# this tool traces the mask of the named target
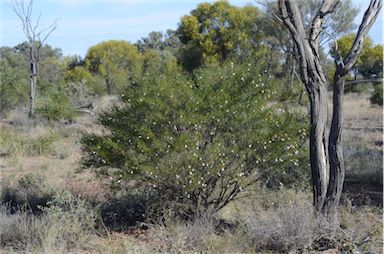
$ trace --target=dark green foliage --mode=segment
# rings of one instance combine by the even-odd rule
[[[90,134],[85,135],[82,141],[85,154],[82,165],[86,168],[93,168],[102,176],[108,176],[114,187],[121,188],[129,181],[134,179],[141,185],[158,193],[163,204],[176,204],[178,212],[195,213],[199,208],[219,210],[244,190],[258,181],[274,186],[300,182],[308,176],[302,171],[307,167],[306,154],[302,146],[306,137],[306,127],[297,115],[269,104],[276,94],[269,80],[262,76],[253,73],[261,73],[261,69],[254,62],[242,65],[227,64],[222,67],[213,67],[200,69],[194,72],[192,80],[179,74],[172,76],[154,74],[145,76],[139,84],[130,86],[122,97],[124,105],[100,116],[101,124],[111,132],[104,136]]]
[[[175,53],[180,46],[180,42],[177,36],[176,35],[176,31],[169,29],[164,33],[162,32],[154,31],[150,32],[147,37],[144,37],[137,41],[136,45],[138,49],[140,52],[144,52],[148,50],[153,50],[162,51],[166,50]]]
[[[16,107],[21,103],[27,102],[28,86],[28,72],[27,65],[22,55],[16,52],[14,48],[6,47],[1,47],[0,50],[0,119],[4,114],[5,112]]]
[[[383,84],[379,84],[374,86],[374,91],[370,99],[371,104],[376,104],[382,106],[383,104]]]

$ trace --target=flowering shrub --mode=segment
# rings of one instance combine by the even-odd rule
[[[278,107],[272,103],[276,94],[271,84],[261,75],[254,75],[254,73],[263,73],[255,63],[237,65],[230,63],[220,67],[205,67],[194,72],[192,78],[181,75],[169,76],[149,74],[130,87],[121,95],[124,105],[100,116],[101,124],[109,130],[109,134],[101,136],[92,134],[85,135],[82,142],[85,153],[82,164],[86,168],[93,168],[102,176],[108,176],[114,187],[121,188],[128,181],[134,179],[149,189],[158,193],[162,202],[176,205],[179,212],[192,214],[200,208],[216,211],[225,206],[241,192],[258,181],[274,186],[281,184],[294,184],[307,176],[303,171],[307,164],[304,146],[306,135],[306,127],[299,115]]]

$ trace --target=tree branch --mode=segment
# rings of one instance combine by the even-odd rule
[[[283,22],[290,32],[299,52],[299,62],[301,70],[300,74],[302,79],[304,83],[308,83],[307,63],[306,58],[306,54],[305,47],[303,43],[305,40],[306,35],[305,34],[305,30],[301,20],[300,12],[295,4],[292,4],[291,0],[279,0],[278,3],[281,18]]]
[[[271,13],[278,21],[283,22],[283,20],[278,16],[280,15],[277,15],[271,6],[268,0],[264,0],[265,4],[265,5],[267,8],[269,13]]]
[[[354,85],[366,83],[377,83],[375,84],[383,83],[383,79],[379,78],[381,79],[370,79],[354,80],[346,81],[345,84],[348,85]]]
[[[371,0],[370,4],[363,17],[363,19],[360,25],[356,36],[352,46],[350,50],[345,59],[345,64],[342,75],[346,75],[351,69],[355,64],[363,48],[363,45],[368,33],[368,32],[375,21],[378,15],[378,14],[382,7],[382,0]]]
[[[337,7],[340,3],[340,0],[335,1],[333,0],[324,0],[319,10],[313,20],[312,19],[310,34],[310,41],[312,49],[316,51],[314,53],[318,55],[319,36],[323,29],[322,27],[324,23],[324,19],[327,15],[332,13]]]

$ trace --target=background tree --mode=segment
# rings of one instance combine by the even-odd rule
[[[3,118],[5,114],[8,110],[13,109],[17,106],[23,103],[27,103],[28,91],[28,71],[25,67],[25,60],[22,54],[18,53],[15,48],[7,47],[0,47],[0,67],[1,71],[0,76],[1,81],[0,84],[0,118]]]
[[[99,75],[104,79],[107,93],[110,94],[114,91],[122,89],[128,82],[133,82],[141,71],[142,65],[142,57],[139,53],[136,47],[128,42],[120,40],[121,41],[112,40],[100,43],[94,46],[89,49],[85,58],[85,66],[93,73]]]
[[[29,95],[30,99],[29,112],[29,117],[34,117],[35,101],[35,97],[37,81],[38,69],[38,64],[40,60],[40,50],[46,40],[49,36],[56,28],[56,22],[45,28],[41,29],[39,22],[40,22],[40,14],[35,23],[32,19],[33,1],[34,0],[30,0],[28,4],[26,4],[21,0],[12,0],[12,8],[14,12],[19,18],[22,23],[24,33],[27,39],[29,56],[28,58],[29,62]]]
[[[149,33],[147,37],[143,37],[140,41],[139,39],[136,44],[140,52],[150,49],[161,51],[165,49],[166,45],[166,44],[164,40],[164,36],[162,32],[159,32],[153,31]]]
[[[177,32],[183,47],[181,53],[181,62],[185,69],[191,70],[203,64],[209,64],[222,62],[232,56],[244,56],[249,55],[249,51],[253,49],[260,44],[259,31],[257,24],[259,17],[259,10],[255,7],[251,6],[239,7],[234,6],[225,1],[220,1],[213,3],[203,3],[198,5],[196,9],[192,10],[190,15],[182,16]]]
[[[163,74],[173,73],[175,74],[180,73],[181,69],[179,65],[177,64],[177,60],[170,51],[166,50],[162,51],[152,50],[147,50],[142,54],[143,58],[143,74],[156,73],[165,73]]]
[[[297,4],[295,0],[278,0],[280,18],[289,31],[298,51],[298,61],[300,65],[300,76],[307,89],[310,102],[311,127],[310,140],[310,157],[314,198],[314,204],[317,211],[330,216],[334,216],[341,194],[345,175],[342,146],[342,125],[343,121],[342,106],[343,90],[346,76],[356,62],[363,48],[363,44],[370,28],[373,24],[382,6],[382,0],[372,0],[363,18],[352,46],[344,60],[338,53],[335,60],[336,66],[333,84],[333,108],[332,121],[330,127],[327,121],[328,113],[328,96],[327,81],[323,70],[319,48],[321,35],[324,30],[325,22],[327,15],[334,13],[341,1],[324,0],[312,20],[309,32],[305,28],[305,24]]]
[[[383,77],[383,45],[377,45],[370,48],[369,48],[367,53],[361,55],[361,62],[358,67],[358,71],[364,78],[371,79],[382,79]]]

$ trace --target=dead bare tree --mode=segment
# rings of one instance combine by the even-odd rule
[[[29,49],[29,54],[28,58],[29,64],[29,114],[28,112],[30,118],[34,117],[35,102],[35,98],[37,81],[38,69],[38,65],[40,58],[40,50],[44,43],[50,35],[57,27],[57,21],[46,27],[42,28],[41,29],[40,24],[41,12],[36,21],[37,22],[33,22],[32,17],[33,4],[33,0],[29,0],[28,4],[22,0],[12,0],[12,10],[18,17],[22,23],[24,35],[26,36],[27,41]]]
[[[292,39],[297,47],[297,59],[299,66],[301,80],[305,85],[310,101],[310,123],[311,127],[310,138],[310,159],[315,210],[327,216],[332,216],[336,214],[336,210],[341,196],[345,174],[342,146],[342,133],[343,115],[342,111],[343,93],[346,76],[354,65],[363,48],[363,44],[369,30],[375,21],[382,6],[382,0],[371,0],[370,4],[364,15],[353,44],[344,60],[338,53],[335,60],[336,68],[333,81],[333,106],[332,121],[328,123],[328,93],[326,77],[320,59],[319,49],[320,39],[324,31],[327,17],[337,9],[342,0],[323,0],[317,13],[312,20],[309,31],[306,31],[296,0],[278,0],[279,18],[289,31]]]

